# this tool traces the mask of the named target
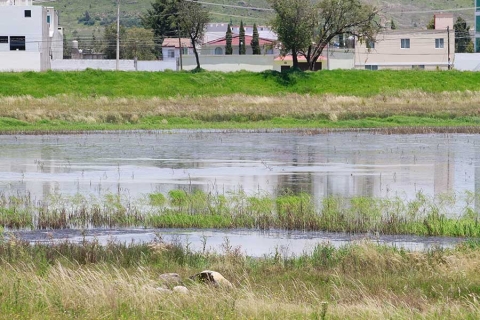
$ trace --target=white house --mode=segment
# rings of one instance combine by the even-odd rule
[[[52,7],[33,6],[32,0],[0,0],[0,71],[42,71],[50,69],[52,59],[63,59],[63,29],[58,27],[58,15]]]
[[[435,14],[435,29],[429,30],[400,30],[400,29],[384,31],[377,35],[376,42],[372,42],[367,40],[356,43],[355,48],[354,66],[358,69],[376,70],[381,69],[428,69],[432,70],[439,69],[447,69],[454,66],[455,48],[455,36],[453,28],[453,14]]]
[[[180,38],[180,42],[178,38],[165,38],[162,44],[162,52],[163,60],[175,60],[180,58],[180,49],[182,54],[183,55],[190,55],[194,54],[193,51],[193,47],[189,38]]]

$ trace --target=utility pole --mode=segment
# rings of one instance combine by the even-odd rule
[[[118,72],[119,68],[119,62],[120,50],[119,46],[120,38],[120,0],[117,0],[117,29],[116,48],[116,69]]]
[[[180,71],[184,70],[183,69],[183,63],[182,50],[182,46],[180,34],[180,30],[178,26],[177,27],[178,36],[179,46],[179,55]]]
[[[447,38],[448,52],[448,70],[452,69],[451,68],[450,50],[450,30],[448,25],[447,28],[447,36],[448,34]]]

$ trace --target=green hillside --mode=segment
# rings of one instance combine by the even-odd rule
[[[442,10],[449,10],[456,16],[462,16],[472,27],[474,13],[473,0],[365,0],[381,8],[383,21],[394,20],[398,28],[424,28],[435,12]],[[60,13],[60,22],[65,28],[68,39],[75,35],[82,38],[91,38],[93,32],[97,38],[103,33],[104,25],[111,23],[116,20],[116,0],[59,0],[50,2],[42,2],[42,5],[54,6]],[[267,24],[273,14],[266,11],[261,11],[254,8],[268,8],[267,0],[237,0],[208,0],[204,2],[219,4],[213,5],[203,4],[210,10],[212,22],[232,22],[237,25],[241,19],[248,24],[255,22],[259,24]],[[140,25],[140,16],[150,7],[151,0],[121,0],[121,20],[124,25],[129,26]],[[90,18],[89,22],[84,21],[86,12]]]

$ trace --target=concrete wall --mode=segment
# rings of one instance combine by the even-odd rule
[[[67,59],[63,60],[52,60],[51,64],[52,66],[52,70],[63,71],[81,71],[88,68],[92,69],[109,70],[116,70],[116,60],[98,60],[94,59],[90,60],[86,59]],[[173,70],[177,70],[176,61],[137,61],[137,71],[164,71],[168,69]],[[119,60],[119,69],[122,71],[136,71],[134,60]]]
[[[7,52],[0,52],[0,72],[8,72],[13,71],[17,72],[26,71],[42,71],[41,66],[42,54],[39,52],[15,51],[11,51]]]
[[[173,70],[177,70],[177,63],[174,59],[169,61],[138,61],[137,64],[137,70],[140,71],[151,71],[153,72],[158,71]]]
[[[105,70],[116,70],[116,60],[89,60],[81,59],[77,60],[73,59],[66,59],[64,60],[52,60],[51,65],[52,70],[63,71],[79,71],[87,69],[87,68]],[[119,60],[119,69],[123,71],[135,71],[134,64],[134,60]]]
[[[455,56],[455,60],[454,69],[462,71],[480,71],[480,53],[456,53]]]
[[[355,68],[364,69],[368,66],[378,66],[378,69],[410,69],[414,66],[424,66],[425,69],[447,69],[448,65],[448,35],[446,30],[431,30],[417,31],[393,30],[381,33],[377,37],[377,43],[374,44],[374,48],[368,49],[365,42],[361,43],[357,41],[355,51]],[[455,48],[454,37],[454,33],[450,31],[450,40],[451,64],[454,64],[454,54]],[[410,39],[410,48],[401,48],[401,39]],[[443,39],[444,43],[443,48],[435,48],[435,39]]]
[[[232,55],[225,56],[217,55],[210,56],[204,55],[199,55],[201,68],[211,71],[216,71],[231,72],[243,70],[255,72],[259,72],[273,69],[273,64],[274,56],[272,55]],[[183,57],[183,70],[193,70],[196,66],[196,61],[194,56]]]
[[[333,70],[338,69],[354,69],[354,52],[351,48],[350,50],[346,49],[330,49],[328,52],[328,63],[324,62],[325,69]],[[324,50],[323,54],[327,57],[327,50]]]

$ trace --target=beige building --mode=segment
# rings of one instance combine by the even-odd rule
[[[453,66],[454,62],[455,44],[455,36],[453,28],[453,14],[437,14],[435,17],[435,29],[427,30],[389,30],[378,34],[375,43],[368,41],[358,42],[355,47],[354,66],[357,69],[366,69],[370,70],[387,69],[425,69],[429,70],[446,69]]]

